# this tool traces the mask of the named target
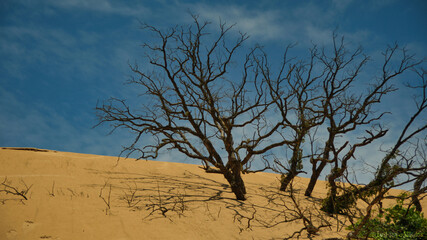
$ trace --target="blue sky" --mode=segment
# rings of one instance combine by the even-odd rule
[[[330,1],[282,1],[278,0],[264,1],[154,1],[72,0],[2,0],[0,4],[0,147],[33,147],[66,151],[110,155],[118,155],[122,145],[128,144],[131,140],[127,131],[120,131],[108,136],[109,127],[92,128],[97,122],[94,109],[97,103],[111,96],[128,97],[136,93],[128,86],[123,84],[131,73],[127,63],[138,61],[144,53],[139,45],[147,39],[146,32],[140,31],[140,21],[161,27],[191,23],[190,11],[215,23],[220,19],[236,24],[236,29],[250,34],[248,45],[262,44],[271,54],[282,51],[287,44],[298,42],[298,49],[308,49],[312,42],[327,45],[331,39],[331,34],[334,29],[345,36],[350,45],[362,45],[368,54],[377,57],[387,44],[398,43],[406,46],[420,58],[427,57],[427,1],[383,0],[371,1],[340,0]],[[393,96],[393,102],[407,103],[410,96],[403,94]],[[405,115],[407,108],[395,104],[396,113]],[[167,156],[162,160],[188,161]],[[393,116],[397,123],[400,118]]]

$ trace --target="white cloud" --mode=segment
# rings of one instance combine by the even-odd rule
[[[139,4],[129,4],[125,5],[120,3],[120,1],[116,2],[111,1],[107,0],[89,0],[91,1],[83,0],[62,0],[60,1],[54,0],[48,2],[53,6],[69,9],[77,9],[93,11],[109,14],[116,14],[128,16],[139,16],[144,14],[148,12],[147,8]]]
[[[252,37],[270,40],[271,39],[277,39],[282,33],[283,28],[279,23],[279,12],[271,10],[263,11],[249,10],[243,7],[236,6],[232,6],[225,8],[219,6],[199,5],[195,7],[195,12],[201,15],[201,17],[209,19],[212,21],[218,22],[219,20],[227,22],[229,24],[237,24],[237,27],[240,31],[248,33]]]
[[[340,26],[334,25],[337,17],[345,11],[349,7],[352,2],[351,0],[345,1],[336,1],[327,8],[323,8],[321,4],[305,3],[295,6],[290,6],[286,5],[276,9],[271,6],[267,9],[254,7],[249,8],[243,5],[230,5],[225,7],[220,5],[210,4],[200,4],[193,6],[194,12],[199,14],[202,18],[206,18],[217,23],[220,19],[230,24],[236,23],[236,27],[241,31],[247,33],[251,36],[250,40],[255,42],[272,41],[283,42],[286,44],[297,42],[305,46],[310,46],[313,42],[317,44],[330,44],[333,31]],[[366,30],[362,30],[348,33],[342,32],[338,28],[338,32],[348,36],[349,40],[353,39],[357,42],[366,40],[369,34]]]

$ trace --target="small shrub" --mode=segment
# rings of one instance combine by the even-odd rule
[[[337,196],[335,197],[335,201],[329,194],[328,197],[323,200],[321,210],[327,213],[332,214],[346,214],[350,208],[354,206],[357,200],[358,199],[354,197],[349,195]]]
[[[390,208],[385,209],[383,214],[378,214],[375,218],[371,219],[363,226],[357,236],[358,237],[367,237],[380,240],[393,239],[399,240],[420,239],[427,239],[427,219],[423,217],[423,213],[416,211],[415,207],[407,208],[403,208],[403,200],[398,200],[397,204]],[[352,230],[356,229],[360,225],[361,221],[360,219],[354,226],[350,226],[349,229]]]

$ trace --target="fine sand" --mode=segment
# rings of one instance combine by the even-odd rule
[[[225,179],[219,174],[206,173],[197,165],[127,159],[122,159],[117,163],[117,157],[112,157],[26,148],[1,148],[0,153],[0,182],[12,187],[20,192],[28,190],[27,201],[21,196],[0,192],[0,239],[216,239],[279,239],[284,238],[304,227],[301,220],[289,221],[299,214],[288,193],[277,192],[279,174],[263,173],[247,174],[243,176],[247,189],[247,201],[236,201]],[[325,182],[319,181],[311,198],[303,197],[303,191],[309,179],[297,178],[294,183],[295,200],[306,217],[311,218],[317,226],[331,224],[331,227],[322,227],[315,239],[336,238],[344,238],[348,232],[342,224],[316,210],[321,200],[326,194]],[[302,232],[300,239],[307,239],[307,232]],[[423,200],[422,205],[427,209],[427,202]],[[400,190],[394,190],[392,194],[400,194]],[[392,202],[384,202],[385,206],[390,205]]]

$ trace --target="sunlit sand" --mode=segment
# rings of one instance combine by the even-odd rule
[[[2,148],[0,152],[0,180],[20,191],[28,190],[25,200],[22,196],[0,192],[0,239],[239,239],[278,239],[287,237],[304,226],[301,220],[279,223],[292,218],[294,206],[288,193],[277,192],[279,174],[266,173],[244,174],[248,194],[246,202],[236,201],[225,179],[219,174],[206,173],[197,165],[127,159],[122,159],[117,163],[117,157],[112,157],[25,148]],[[297,178],[294,183],[295,199],[308,217],[312,217],[318,225],[323,224],[315,207],[326,194],[325,182],[319,181],[311,198],[303,197],[303,191],[309,179]],[[329,221],[331,227],[322,227],[314,239],[320,239],[336,237],[343,238],[348,234],[343,225],[325,215],[324,219]],[[301,239],[307,238],[307,232],[302,232]],[[425,198],[422,203],[425,211],[427,204]]]

